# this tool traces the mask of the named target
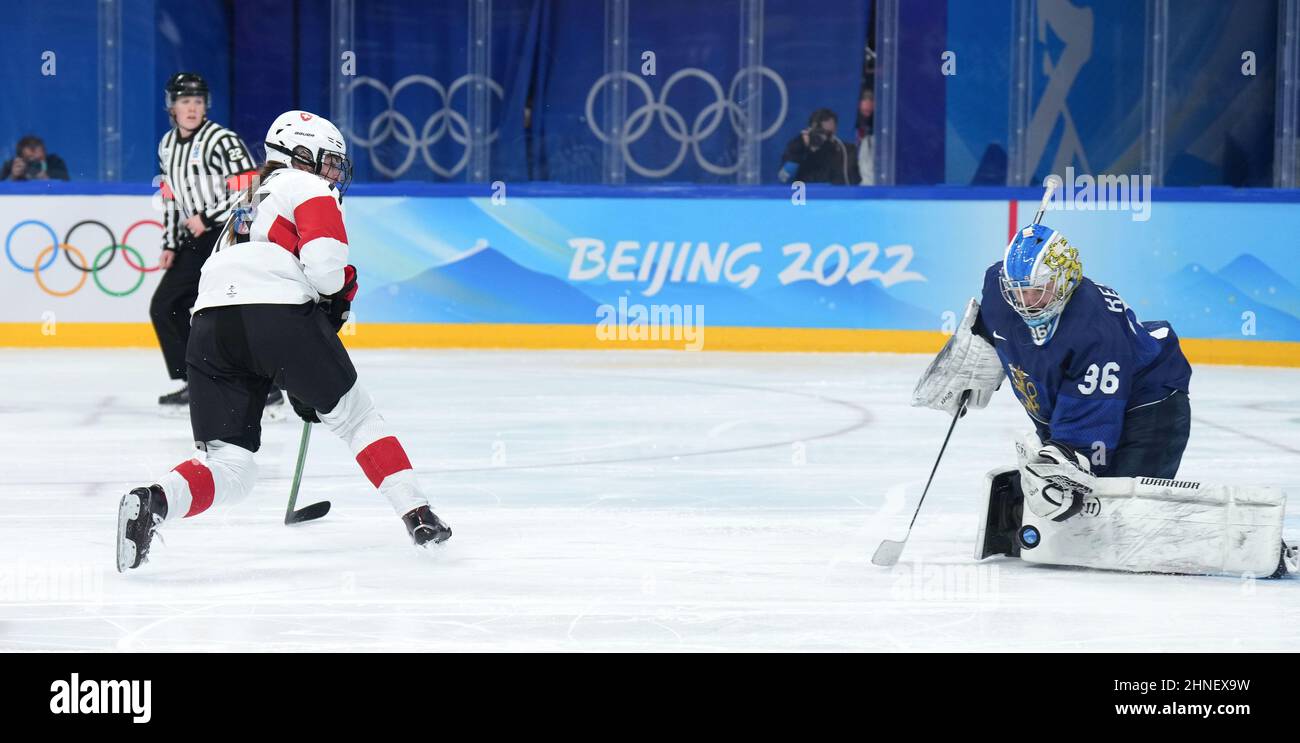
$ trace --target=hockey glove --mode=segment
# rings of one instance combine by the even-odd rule
[[[319,423],[320,421],[315,409],[290,394],[289,399],[291,405],[295,413],[303,420],[310,423]]]
[[[356,269],[351,265],[347,265],[344,270],[345,274],[343,287],[337,292],[322,298],[319,306],[326,314],[332,328],[337,334],[350,317],[351,300],[355,297],[358,287]]]
[[[990,344],[971,331],[980,310],[978,302],[972,298],[969,302],[963,319],[952,336],[924,373],[915,388],[912,401],[913,407],[926,407],[942,411],[950,415],[955,413],[963,392],[970,391],[967,408],[984,408],[1000,385],[1005,375],[998,356]]]
[[[1055,521],[1064,521],[1080,511],[1085,498],[1096,488],[1096,477],[1091,474],[1089,460],[1085,455],[1062,443],[1050,441],[1035,451],[1031,451],[1021,465],[1021,485],[1027,507],[1037,516]],[[1035,435],[1031,443],[1038,443]]]

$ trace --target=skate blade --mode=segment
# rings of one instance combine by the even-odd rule
[[[125,494],[120,502],[119,509],[117,531],[117,570],[120,574],[131,568],[135,561],[136,555],[136,545],[125,536],[130,521],[139,517],[142,507],[141,498],[133,493]]]
[[[189,405],[175,405],[170,404],[166,405],[159,405],[160,416],[168,418],[180,418],[189,416]]]
[[[1289,575],[1295,577],[1300,577],[1300,546],[1290,542],[1284,542],[1284,548],[1279,563],[1279,578],[1283,575]]]
[[[449,526],[438,538],[432,539],[422,543],[413,543],[414,547],[421,550],[426,550],[432,547],[439,547],[449,540],[453,534]]]

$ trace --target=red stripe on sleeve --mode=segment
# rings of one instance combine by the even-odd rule
[[[297,226],[300,241],[298,245],[304,245],[315,239],[325,237],[334,239],[347,245],[347,237],[340,208],[336,200],[330,196],[318,196],[309,199],[298,205],[294,212],[294,221]]]
[[[288,251],[296,257],[299,255],[299,247],[300,243],[298,230],[293,223],[278,214],[268,233],[268,239]]]
[[[162,196],[165,200],[175,200],[174,194],[167,182],[165,180],[161,182],[160,188]]]
[[[211,470],[197,460],[191,459],[174,468],[186,481],[189,485],[192,497],[191,506],[185,517],[192,517],[208,509],[213,503],[215,491],[214,483]]]
[[[364,448],[356,458],[363,471],[375,487],[379,487],[386,477],[400,471],[412,469],[409,459],[395,436],[389,436],[377,440]]]

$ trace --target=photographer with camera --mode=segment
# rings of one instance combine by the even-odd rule
[[[828,108],[819,108],[810,115],[808,128],[804,129],[788,143],[782,156],[782,166],[777,178],[783,183],[795,180],[807,183],[827,183],[835,185],[857,185],[860,179],[856,149],[852,144],[841,141],[835,134],[838,122],[836,114]]]
[[[24,181],[31,180],[69,180],[66,164],[58,155],[47,155],[43,140],[33,135],[28,135],[19,140],[16,147],[17,156],[6,162],[0,170],[0,180]]]

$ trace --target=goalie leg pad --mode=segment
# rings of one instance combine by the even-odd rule
[[[1140,572],[1195,574],[1272,575],[1278,566],[1286,495],[1274,488],[1220,485],[1142,477],[1138,478],[1097,478],[1097,488],[1085,498],[1079,514],[1060,522],[1038,517],[1026,508],[1019,534],[1020,557],[1029,562]]]

